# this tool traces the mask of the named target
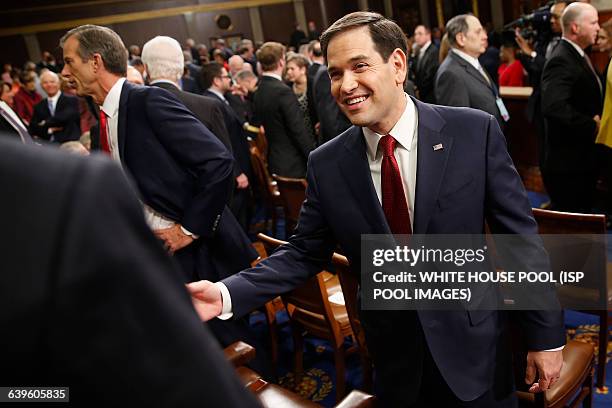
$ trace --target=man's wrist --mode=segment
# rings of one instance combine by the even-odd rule
[[[233,315],[232,308],[232,303],[230,294],[228,289],[226,285],[221,282],[217,282],[213,284],[220,290],[222,301],[222,307],[220,315],[216,317],[222,320],[226,320],[230,319]]]

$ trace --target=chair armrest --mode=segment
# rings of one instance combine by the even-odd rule
[[[239,367],[244,365],[250,361],[255,357],[256,352],[255,348],[244,342],[238,341],[228,346],[224,349],[224,353],[226,360],[230,362],[234,367]]]
[[[335,408],[370,408],[374,407],[375,400],[374,396],[363,392],[358,390],[352,390]]]

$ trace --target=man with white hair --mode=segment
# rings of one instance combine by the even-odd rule
[[[63,94],[60,89],[61,85],[59,76],[53,71],[46,70],[42,73],[40,78],[41,84],[48,96],[36,105],[35,105],[32,118],[29,127],[30,134],[41,139],[59,143],[63,143],[68,141],[79,140],[81,135],[80,122],[80,114],[78,100],[75,96]]]
[[[542,111],[546,125],[546,153],[544,166],[547,176],[547,188],[553,208],[561,211],[588,212],[592,210],[593,198],[596,183],[595,148],[594,140],[598,132],[603,103],[601,82],[584,50],[595,43],[599,29],[597,10],[592,5],[585,3],[572,3],[566,7],[561,18],[562,26],[562,40],[552,53],[545,65],[542,78]]]
[[[211,98],[183,91],[178,86],[184,70],[184,56],[179,44],[174,38],[163,36],[157,36],[146,43],[143,47],[142,58],[150,78],[150,84],[167,90],[173,94],[223,143],[230,152],[232,151],[230,140],[224,121],[223,112],[221,103]]]
[[[242,57],[238,55],[234,55],[229,58],[228,63],[230,74],[233,79],[235,79],[235,75],[239,72],[244,69],[244,67],[245,63]]]

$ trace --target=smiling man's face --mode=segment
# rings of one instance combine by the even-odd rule
[[[327,50],[328,69],[331,80],[331,91],[337,103],[350,121],[355,125],[362,127],[367,127],[380,134],[388,133],[392,127],[399,119],[405,107],[405,102],[403,90],[403,84],[406,74],[406,58],[404,53],[396,48],[386,63],[376,48],[370,34],[368,27],[360,27],[337,34],[330,40]]]

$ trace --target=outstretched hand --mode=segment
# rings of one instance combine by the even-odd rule
[[[221,314],[222,310],[222,299],[221,292],[218,287],[211,282],[206,280],[190,283],[186,285],[191,297],[193,305],[201,320],[207,321]]]
[[[529,351],[527,355],[527,364],[525,380],[526,384],[532,384],[528,392],[537,393],[548,390],[553,384],[559,380],[562,366],[563,366],[563,359],[562,350],[557,351]]]

